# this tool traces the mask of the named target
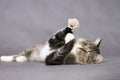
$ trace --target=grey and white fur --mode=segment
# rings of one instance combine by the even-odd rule
[[[17,62],[35,61],[45,62],[48,65],[54,65],[63,64],[63,61],[67,54],[70,53],[70,52],[72,49],[74,45],[75,39],[74,34],[73,36],[73,32],[75,32],[79,27],[79,23],[77,19],[73,18],[74,19],[69,19],[68,22],[68,27],[67,27],[64,29],[60,31],[59,31],[51,37],[48,41],[43,44],[38,45],[34,48],[29,50],[24,51],[18,54],[9,56],[1,56],[0,59],[1,61],[8,62],[16,61]]]
[[[35,47],[31,49],[27,50],[24,51],[18,54],[9,56],[1,56],[0,59],[1,61],[8,62],[13,62],[13,61],[17,62],[21,62],[34,61],[43,62],[47,65],[53,65],[70,64],[97,64],[103,62],[103,57],[100,53],[99,46],[101,42],[101,39],[96,39],[96,41],[92,41],[81,38],[75,39],[75,37],[73,33],[77,30],[78,30],[79,26],[79,21],[77,19],[73,18],[68,20],[68,26],[65,28],[61,30],[56,33],[47,41],[43,43],[39,44]]]

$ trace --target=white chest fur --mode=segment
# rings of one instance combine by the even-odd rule
[[[51,53],[55,51],[56,50],[50,50],[50,47],[48,43],[41,49],[40,48],[39,57],[39,61],[40,61],[44,62],[47,56]],[[65,43],[67,43],[75,38],[73,34],[69,33],[68,33],[65,38]]]
[[[53,50],[50,50],[49,44],[47,44],[42,48],[44,49],[41,49],[39,53],[39,57],[40,61],[44,62],[46,58],[49,54],[53,52]]]

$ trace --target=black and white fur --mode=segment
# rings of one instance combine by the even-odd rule
[[[42,45],[39,45],[32,49],[24,51],[16,55],[6,56],[1,56],[0,59],[1,61],[10,62],[14,61],[19,62],[34,61],[46,62],[45,63],[45,64],[50,65],[58,65],[63,64],[63,61],[67,54],[71,52],[69,51],[71,51],[73,47],[75,42],[75,38],[73,32],[75,32],[79,27],[79,23],[77,19],[73,18],[74,19],[69,19],[68,22],[68,27],[67,27],[64,29],[60,31],[59,31],[50,38],[47,42]]]

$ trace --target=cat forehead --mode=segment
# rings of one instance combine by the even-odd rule
[[[80,38],[76,40],[78,45],[79,43],[81,45],[83,50],[86,51],[92,51],[92,53],[95,52],[95,53],[99,53],[99,47],[97,47],[95,43],[94,42],[94,41],[87,40],[83,38]]]
[[[77,38],[77,43],[78,43],[85,46],[85,45],[88,46],[96,46],[94,42],[89,40],[87,40],[83,38],[79,38],[78,40]]]

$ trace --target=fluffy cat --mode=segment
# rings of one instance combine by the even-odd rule
[[[57,32],[47,41],[38,45],[35,47],[29,50],[26,50],[18,54],[9,56],[1,56],[0,59],[1,61],[8,62],[13,62],[11,61],[19,62],[36,61],[43,62],[47,65],[53,65],[70,64],[84,64],[101,63],[103,60],[103,56],[100,54],[99,47],[101,41],[102,40],[98,39],[94,42],[80,38],[76,40],[73,33],[79,28],[79,21],[77,19],[73,18],[68,20],[68,26],[64,29]]]
[[[99,38],[96,39],[96,41],[92,41],[81,38],[77,39],[76,40],[74,46],[72,50],[66,57],[64,60],[64,64],[82,64],[80,65],[85,64],[98,64],[103,62],[103,57],[100,53],[99,46],[101,42],[101,39]]]
[[[74,19],[69,19],[68,22],[68,26],[65,28],[57,32],[47,41],[43,44],[38,45],[34,48],[29,50],[24,51],[16,55],[6,56],[1,56],[0,59],[1,61],[10,62],[14,61],[19,62],[33,61],[37,61],[44,62],[48,65],[52,65],[63,64],[63,61],[67,54],[70,53],[70,52],[72,49],[74,45],[75,39],[74,35],[73,34],[79,27],[79,21],[77,19],[73,18]]]

